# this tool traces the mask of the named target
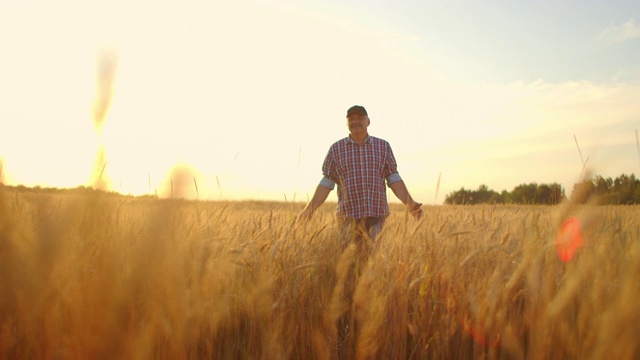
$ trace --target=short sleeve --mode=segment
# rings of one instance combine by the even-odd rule
[[[384,170],[384,178],[388,178],[392,175],[398,173],[396,160],[392,151],[391,147],[388,142],[384,145],[386,145],[386,152]]]
[[[320,182],[320,186],[321,185],[331,190],[333,190],[335,187],[336,183],[332,180],[327,178],[328,177],[323,177]]]
[[[336,177],[335,164],[335,158],[334,154],[333,147],[331,147],[328,152],[325,158],[322,168],[322,172],[325,178],[326,178],[335,182],[337,181]]]

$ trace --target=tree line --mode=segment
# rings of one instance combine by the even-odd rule
[[[610,178],[604,178],[601,176],[596,176],[578,183],[574,184],[571,197],[572,202],[577,203],[584,203],[588,202],[606,205],[629,205],[640,204],[640,180],[636,178],[634,174],[629,175],[623,174],[614,179]]]
[[[595,176],[575,184],[568,199],[565,193],[565,189],[558,183],[544,184],[531,183],[518,185],[510,193],[505,190],[499,193],[490,189],[485,185],[480,185],[477,190],[463,188],[446,195],[444,204],[463,204],[467,205],[480,204],[523,204],[554,205],[566,200],[579,204],[588,203],[622,205],[640,204],[640,180],[636,178],[634,174],[629,175],[623,174],[614,179]]]
[[[551,205],[560,203],[565,197],[565,192],[562,186],[556,183],[550,184],[543,184],[531,183],[529,184],[522,184],[517,186],[510,192],[504,190],[500,193],[490,189],[485,185],[480,185],[477,190],[469,190],[462,188],[447,195],[444,202],[447,204],[463,204],[467,205],[482,204],[542,204]]]

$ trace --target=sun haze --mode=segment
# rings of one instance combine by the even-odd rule
[[[498,191],[531,182],[560,182],[568,192],[583,168],[573,136],[596,173],[611,177],[639,170],[634,132],[640,120],[640,45],[640,5],[620,3],[614,7],[590,3],[509,4],[486,2],[466,6],[433,1],[365,4],[356,1],[288,4],[266,1],[212,2],[81,2],[9,1],[0,3],[0,125],[0,179],[9,184],[67,187],[95,184],[97,173],[102,175],[109,189],[128,194],[166,193],[166,179],[176,172],[193,179],[201,199],[248,199],[305,200],[321,178],[321,163],[331,143],[348,134],[344,118],[348,106],[365,104],[371,116],[370,134],[390,140],[402,174],[417,199],[441,203],[443,195],[462,187],[475,188],[482,183]],[[439,182],[439,199],[434,197]]]

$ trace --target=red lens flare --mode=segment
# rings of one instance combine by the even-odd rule
[[[564,222],[558,231],[556,242],[556,250],[559,257],[562,261],[567,262],[571,260],[578,249],[582,246],[583,242],[581,231],[581,224],[578,218],[572,217]]]
[[[500,347],[500,339],[495,338],[491,339],[487,333],[482,330],[480,326],[474,324],[472,320],[462,320],[461,323],[462,328],[465,334],[471,337],[475,342],[478,346],[485,347],[496,348]]]

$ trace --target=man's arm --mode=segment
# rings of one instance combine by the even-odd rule
[[[306,220],[310,219],[313,215],[316,209],[322,205],[326,200],[332,189],[321,184],[318,185],[312,198],[303,211],[299,214],[298,218],[299,220],[303,219]]]
[[[409,212],[417,219],[421,217],[423,212],[422,207],[421,209],[422,204],[415,201],[411,196],[403,180],[399,180],[394,182],[389,185],[395,195],[402,203],[406,205]]]

